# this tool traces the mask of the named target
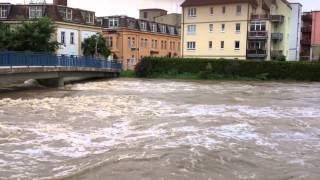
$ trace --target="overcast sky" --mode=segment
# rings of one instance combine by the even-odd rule
[[[160,8],[168,10],[170,12],[180,12],[180,5],[184,0],[69,0],[68,2],[70,7],[80,8],[95,11],[97,14],[97,16],[120,15],[128,15],[134,17],[138,17],[138,9],[149,8]],[[316,10],[320,10],[320,0],[288,0],[291,2],[299,2],[303,4],[305,11]],[[31,0],[0,0],[0,2],[21,3],[27,2],[27,3]],[[52,0],[45,0],[49,3],[52,3]]]

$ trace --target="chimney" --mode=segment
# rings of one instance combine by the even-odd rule
[[[67,6],[67,1],[69,0],[53,0],[53,3],[54,5]]]

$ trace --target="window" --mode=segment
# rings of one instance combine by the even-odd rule
[[[240,41],[235,41],[235,50],[239,50],[240,48]]]
[[[236,23],[236,32],[239,33],[241,28],[241,24],[240,23]]]
[[[152,46],[151,46],[153,50],[155,47],[155,42],[153,38],[152,40]]]
[[[161,49],[164,49],[164,43],[165,42],[161,41]]]
[[[131,37],[128,37],[128,47],[131,48],[132,46]]]
[[[135,40],[134,36],[132,39],[132,45],[131,43],[132,47],[136,47]]]
[[[191,42],[187,42],[187,50],[195,50],[196,48],[196,42],[192,41]]]
[[[210,15],[214,15],[214,8],[212,7],[210,7]]]
[[[90,12],[86,13],[86,22],[89,23],[94,23],[94,13],[88,13]]]
[[[196,32],[196,25],[188,25],[187,28],[187,33],[190,34],[195,34]]]
[[[197,16],[197,12],[196,8],[189,8],[188,11],[188,16],[191,17],[196,17]]]
[[[154,32],[157,32],[157,24],[152,24],[152,30],[150,31]]]
[[[143,16],[145,19],[148,18],[148,12],[144,12],[143,15]]]
[[[112,18],[110,19],[109,20],[109,28],[115,28],[119,26],[119,19],[117,18]]]
[[[224,46],[225,42],[223,41],[222,40],[220,45],[221,49],[224,49]]]
[[[242,7],[241,5],[237,5],[236,10],[236,15],[241,15],[241,11]]]
[[[145,39],[144,42],[144,47],[148,47],[148,39]]]
[[[29,18],[31,19],[35,18],[39,18],[42,17],[42,6],[30,6],[29,9]]]
[[[171,27],[169,28],[170,32],[171,35],[175,35],[175,28],[173,27]]]
[[[209,32],[213,32],[213,24],[209,24]]]
[[[162,33],[166,33],[166,26],[164,25],[161,26],[161,31]]]
[[[266,23],[264,22],[252,22],[250,25],[250,31],[266,31]]]
[[[175,45],[176,47],[175,42],[171,42],[173,43],[173,49],[171,50],[175,50],[176,49]]]
[[[61,35],[60,39],[61,37],[61,43],[64,44],[65,44],[65,32],[64,33],[62,30]]]
[[[66,11],[66,20],[72,20],[72,9],[67,8]]]
[[[141,22],[140,25],[140,27],[142,31],[146,31],[147,29],[146,22]]]
[[[158,42],[159,41],[155,40],[155,49],[159,48],[158,47]]]
[[[72,31],[70,34],[70,44],[72,44],[73,46],[74,42],[74,33]]]
[[[167,50],[167,41],[165,41],[164,44],[164,49]]]
[[[226,14],[226,7],[224,5],[222,8],[222,14]]]
[[[114,37],[110,36],[109,37],[108,36],[106,40],[107,42],[107,47],[112,48],[113,46],[113,38]]]
[[[213,42],[211,41],[209,41],[208,45],[209,49],[212,49],[213,47]]]
[[[221,24],[221,32],[225,32],[225,24]]]
[[[249,49],[265,49],[265,42],[261,41],[253,41],[249,42]]]
[[[0,6],[0,18],[7,18],[8,14],[8,7],[6,6]]]
[[[171,40],[169,44],[171,45],[169,45],[169,49],[172,50],[173,45]]]
[[[145,47],[144,46],[144,40],[145,39],[141,38],[140,43],[141,48]]]

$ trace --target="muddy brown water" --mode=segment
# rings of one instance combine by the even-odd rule
[[[251,179],[281,180],[294,179],[320,180],[320,83],[255,82],[211,81],[180,81],[125,79],[115,79],[66,86],[66,90],[46,89],[20,91],[0,94],[0,179],[65,179],[70,180],[114,179],[129,180],[142,179],[207,179],[218,180]]]

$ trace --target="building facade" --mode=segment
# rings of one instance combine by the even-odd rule
[[[150,56],[163,57],[180,57],[180,45],[181,41],[178,27],[164,24],[157,23],[153,21],[149,21],[145,20],[137,19],[125,16],[109,16],[107,17],[99,18],[103,28],[103,36],[107,38],[108,45],[112,52],[112,58],[121,60],[123,65],[123,69],[134,69],[135,65],[144,57]]]
[[[300,44],[295,42],[295,47],[289,45],[290,39],[298,38],[297,31],[289,29],[293,22],[292,17],[298,18],[299,14],[292,11],[291,4],[284,0],[217,0],[213,1],[207,0],[187,0],[181,5],[183,9],[182,20],[182,57],[212,58],[243,59],[259,59],[266,60],[282,58],[286,57],[286,60],[298,60],[298,55],[293,57],[294,52],[290,52],[289,48],[293,51],[299,49]]]
[[[165,24],[174,26],[181,27],[181,14],[177,13],[174,13],[168,14],[166,10],[160,9],[141,9],[139,13],[140,14],[139,16],[141,20],[152,21],[162,24]]]
[[[59,54],[71,55],[78,56],[82,55],[81,44],[84,39],[98,33],[102,33],[102,30],[100,26],[96,24],[95,17],[95,12],[79,9],[67,7],[67,0],[54,0],[52,4],[37,4],[19,5],[15,5],[8,3],[0,3],[0,21],[4,23],[15,25],[19,25],[24,21],[31,21],[37,18],[43,17],[45,16],[51,18],[54,22],[56,26],[56,32],[53,38],[57,40],[61,44],[59,48],[56,53]]]
[[[315,11],[311,12],[305,12],[302,17],[302,21],[301,36],[302,36],[301,43],[301,53],[300,55],[302,60],[320,60],[320,11]]]

